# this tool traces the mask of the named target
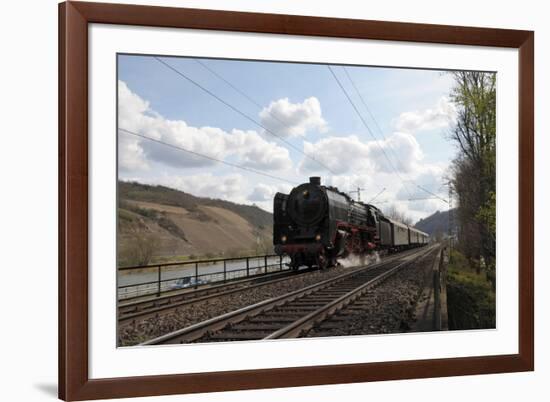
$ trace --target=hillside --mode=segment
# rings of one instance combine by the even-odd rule
[[[153,186],[132,182],[120,182],[118,188],[119,203],[118,208],[118,260],[120,266],[144,264],[149,262],[218,257],[271,252],[272,214],[255,206],[241,205],[222,200],[197,197],[190,194],[163,186]]]
[[[449,225],[449,211],[438,211],[433,214],[425,218],[418,221],[414,226],[419,229],[427,233],[431,236],[444,235],[448,233]]]

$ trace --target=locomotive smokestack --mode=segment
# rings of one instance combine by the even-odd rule
[[[313,176],[315,177],[310,177],[309,180],[310,184],[319,185],[321,185],[321,178],[317,176]]]

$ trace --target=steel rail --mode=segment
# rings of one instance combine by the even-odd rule
[[[230,283],[220,284],[196,290],[188,291],[184,291],[158,297],[148,297],[142,300],[120,303],[118,307],[118,325],[123,326],[138,320],[144,320],[148,318],[156,316],[161,313],[166,314],[172,310],[180,307],[218,297],[277,283],[297,277],[296,272],[288,271],[265,274],[260,276],[234,281]],[[393,260],[407,254],[405,252],[388,257],[386,261]],[[299,274],[305,274],[318,270],[305,268],[297,272]],[[252,285],[246,284],[255,282],[259,282]],[[347,269],[352,269],[356,267],[351,267]]]
[[[372,279],[354,289],[337,299],[327,304],[315,311],[264,338],[265,339],[271,339],[294,338],[299,337],[303,332],[307,331],[317,324],[325,320],[340,310],[364,295],[368,291],[399,271],[405,266],[412,264],[412,263],[429,255],[434,252],[434,248],[430,248],[423,253],[399,264],[391,269]],[[435,250],[439,250],[438,246]]]
[[[119,305],[118,325],[124,325],[137,319],[143,320],[161,313],[187,305],[239,292],[282,282],[297,277],[295,272],[279,272],[269,275],[237,281],[230,284],[222,284],[207,288],[165,296]],[[306,269],[297,272],[300,275],[315,271],[314,269]],[[252,282],[261,281],[250,285],[246,284]]]
[[[338,280],[342,280],[356,273],[358,271],[352,271],[338,276],[283,295],[260,302],[213,318],[161,336],[145,342],[139,345],[149,345],[175,343],[191,342],[203,336],[208,332],[216,331],[230,324],[236,323],[247,317],[259,313],[268,309],[295,299],[311,292],[333,284]],[[389,264],[390,262],[379,263],[382,264]]]
[[[426,251],[422,249],[421,251],[414,250],[414,252],[403,255],[399,254],[390,260],[386,260],[366,267],[359,267],[340,275],[292,292],[251,305],[210,319],[158,337],[142,343],[139,345],[155,345],[166,344],[189,343],[220,330],[229,325],[234,325],[248,318],[273,309],[313,293],[333,286],[338,283],[354,277],[372,269],[379,269],[392,264],[404,258],[408,258],[415,259],[415,256],[424,254]]]

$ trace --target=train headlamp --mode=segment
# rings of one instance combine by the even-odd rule
[[[319,234],[318,234],[315,236],[315,240],[318,241],[322,240],[321,239],[321,235]]]
[[[287,240],[287,236],[285,235],[284,235],[282,237],[281,235],[281,240],[284,244]]]

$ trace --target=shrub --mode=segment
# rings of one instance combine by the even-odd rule
[[[450,329],[464,330],[465,329],[480,329],[495,328],[496,322],[496,312],[495,293],[493,287],[492,281],[487,278],[485,274],[477,274],[475,266],[471,266],[465,256],[453,249],[452,259],[449,264],[447,274],[447,294],[449,325]]]
[[[151,233],[134,230],[130,235],[131,239],[118,249],[118,254],[119,266],[125,266],[146,265],[150,263],[153,256],[158,250],[159,244],[159,240],[155,235]]]

